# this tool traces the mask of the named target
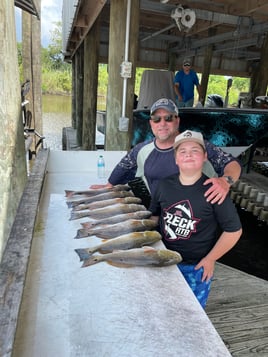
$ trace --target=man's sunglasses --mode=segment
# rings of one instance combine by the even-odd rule
[[[182,66],[186,67],[190,67],[190,64],[185,64]]]
[[[170,115],[160,116],[153,115],[152,114],[151,119],[154,123],[158,123],[162,120],[160,119],[164,119],[165,122],[172,122],[174,117],[176,118],[178,116],[174,115]]]

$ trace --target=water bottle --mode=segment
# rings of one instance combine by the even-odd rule
[[[100,155],[98,159],[97,165],[98,177],[99,178],[104,178],[105,176],[105,163],[104,159],[102,155]]]

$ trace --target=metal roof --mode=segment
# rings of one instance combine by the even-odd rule
[[[153,68],[168,68],[169,55],[173,53],[179,61],[185,56],[193,58],[196,70],[202,68],[206,49],[211,46],[213,50],[213,58],[211,68],[213,73],[250,76],[254,63],[260,60],[262,45],[268,31],[268,0],[182,0],[178,6],[178,0],[140,0],[139,43],[138,66]],[[107,61],[109,41],[110,1],[98,0],[64,0],[63,13],[67,6],[72,3],[71,11],[73,16],[63,16],[63,26],[67,30],[65,34],[63,50],[66,54],[65,59],[72,58],[98,16],[100,20],[100,61]]]
[[[14,5],[19,8],[35,16],[40,20],[40,15],[37,9],[37,7],[35,3],[35,0],[14,0]]]

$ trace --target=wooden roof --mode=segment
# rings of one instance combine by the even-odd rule
[[[25,11],[35,16],[39,19],[40,19],[40,15],[37,9],[37,7],[34,0],[14,0],[14,4],[15,6],[20,8]]]
[[[259,62],[261,55],[261,49],[268,30],[268,0],[183,0],[178,4],[178,0],[140,0],[139,45],[138,66],[156,68],[168,68],[170,57],[172,52],[180,63],[185,56],[193,59],[194,64],[197,69],[202,67],[206,49],[210,46],[213,52],[213,60],[211,66],[211,72],[221,74],[249,76],[255,63]],[[66,59],[71,58],[83,40],[93,23],[100,13],[101,38],[100,49],[100,61],[107,62],[109,42],[109,15],[110,1],[92,0],[79,0],[77,4],[76,12],[68,36],[65,49]]]

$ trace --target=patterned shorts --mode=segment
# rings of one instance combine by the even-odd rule
[[[195,295],[197,299],[203,308],[205,308],[208,297],[210,290],[212,278],[207,282],[207,281],[202,282],[202,277],[204,269],[202,268],[195,270],[195,265],[179,264],[178,263],[178,267],[188,284]]]

